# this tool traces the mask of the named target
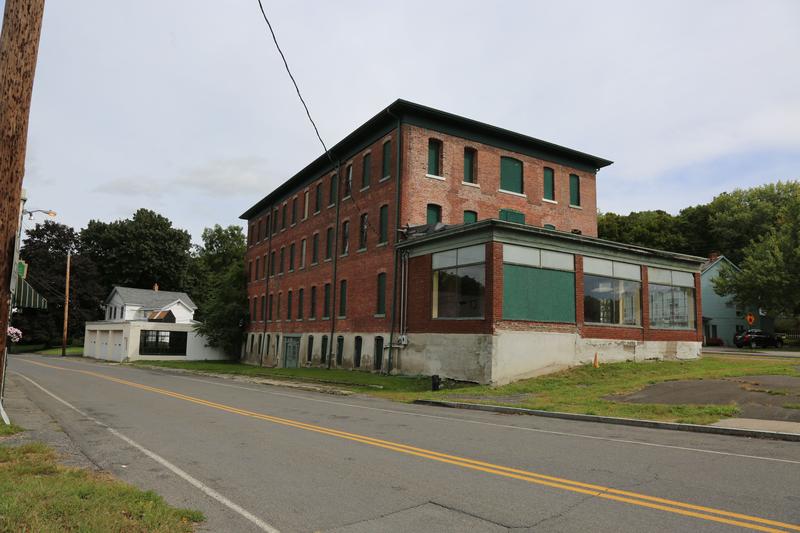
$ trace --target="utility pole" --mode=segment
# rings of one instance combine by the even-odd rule
[[[44,0],[6,0],[0,42],[0,328],[7,329],[11,310],[10,287],[14,253],[17,234],[26,149],[28,124],[35,68],[37,60],[44,6]],[[2,406],[2,392],[4,383],[7,352],[7,333],[0,330],[0,415],[5,415]]]
[[[66,348],[68,333],[69,304],[70,282],[71,250],[68,253],[66,263],[65,299],[64,305],[62,346],[61,355],[63,358],[66,354]]]

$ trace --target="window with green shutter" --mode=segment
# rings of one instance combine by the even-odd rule
[[[334,233],[333,228],[328,228],[326,235],[326,252],[325,259],[331,259],[333,254],[334,240]]]
[[[379,218],[379,243],[386,243],[388,240],[388,205],[384,205],[380,207]]]
[[[427,174],[435,176],[441,176],[442,142],[436,139],[429,139],[428,148],[428,167]]]
[[[500,186],[501,190],[522,194],[524,193],[523,186],[523,171],[522,162],[516,159],[508,157],[501,157],[501,162],[500,175],[501,173]]]
[[[463,219],[464,223],[473,223],[477,222],[477,212],[468,210],[466,210],[465,212],[464,210],[464,215]]]
[[[500,220],[518,223],[523,224],[525,223],[525,214],[520,212],[509,209],[500,209],[499,216]]]
[[[329,192],[329,206],[335,205],[337,199],[338,191],[338,178],[335,174],[330,177]]]
[[[581,206],[580,181],[580,177],[574,174],[570,174],[570,205],[577,206]]]
[[[544,187],[543,198],[549,200],[555,201],[554,172],[552,168],[544,167]]]
[[[387,178],[391,176],[391,171],[390,167],[391,163],[391,141],[388,141],[383,144],[382,151],[382,174],[381,178]]]
[[[466,183],[476,183],[475,170],[476,150],[469,148],[465,148],[464,153],[464,170],[463,181]]]
[[[322,183],[317,184],[315,192],[315,208],[314,212],[319,213],[321,209],[322,205]]]
[[[371,173],[371,153],[368,153],[363,156],[362,169],[362,178],[361,187],[364,188],[368,187],[370,185]]]
[[[556,229],[554,225],[550,224],[544,224],[544,229],[553,230],[555,230]]]
[[[385,315],[386,309],[386,273],[379,273],[377,279],[377,296],[376,315]]]
[[[342,279],[340,283],[339,302],[339,318],[343,318],[346,317],[347,303],[347,281]]]
[[[326,283],[324,286],[323,305],[323,309],[322,318],[330,318],[331,293],[331,287],[330,283]]]
[[[427,204],[427,216],[426,223],[429,225],[433,225],[437,223],[441,222],[441,206],[434,204]]]

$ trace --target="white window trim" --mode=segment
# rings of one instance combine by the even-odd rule
[[[442,181],[446,181],[446,177],[430,174],[425,174],[425,177],[428,178],[437,180]]]
[[[583,209],[583,207],[579,205],[570,204],[569,207],[575,209]]]
[[[542,198],[542,201],[545,202],[553,204],[558,204],[558,201],[545,198]]]
[[[462,181],[462,185],[463,185],[480,189],[480,185],[477,183],[468,182]]]
[[[519,197],[526,198],[527,198],[527,195],[523,193],[519,193],[502,189],[498,189],[498,192],[507,194]]]

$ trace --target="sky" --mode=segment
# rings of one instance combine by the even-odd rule
[[[721,192],[800,176],[800,1],[501,1],[262,1],[323,138],[329,147],[399,97],[613,160],[597,177],[599,210],[621,213],[657,208],[675,213],[684,207],[706,202]],[[322,153],[260,14],[257,0],[203,0],[71,1],[47,0],[32,102],[25,182],[29,208],[55,209],[58,221],[82,229],[90,219],[106,221],[127,218],[140,206],[155,210],[191,232],[197,243],[205,226],[238,224],[241,213]]]

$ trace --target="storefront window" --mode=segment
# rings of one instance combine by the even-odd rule
[[[694,278],[691,273],[652,268],[648,269],[649,285],[649,296],[650,326],[656,328],[681,329],[695,329],[696,324]]]
[[[641,325],[641,282],[591,275],[585,275],[584,280],[584,321],[590,323],[636,326]]]
[[[485,248],[482,244],[433,254],[433,318],[482,318],[484,313],[485,289]]]

